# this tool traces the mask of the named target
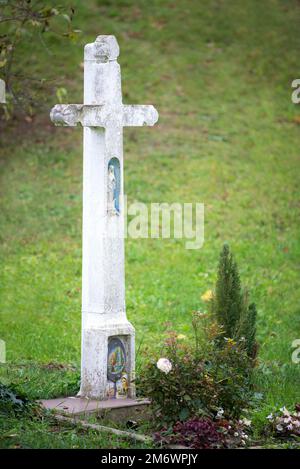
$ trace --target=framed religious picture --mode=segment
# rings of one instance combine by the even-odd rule
[[[125,347],[123,341],[118,337],[111,337],[108,342],[107,374],[108,382],[109,380],[108,393],[108,397],[114,398],[123,397],[127,397],[128,386],[127,377],[126,365],[127,361]]]

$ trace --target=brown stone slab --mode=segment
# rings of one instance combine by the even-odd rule
[[[69,415],[79,415],[88,413],[105,414],[111,411],[128,409],[133,411],[140,407],[147,407],[150,403],[150,401],[146,399],[118,399],[98,400],[76,397],[67,397],[63,398],[59,398],[43,400],[39,401],[44,408]]]

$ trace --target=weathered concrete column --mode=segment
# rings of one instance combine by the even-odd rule
[[[51,118],[57,124],[74,126],[79,122],[84,126],[83,196],[83,254],[82,277],[82,354],[80,395],[102,399],[113,397],[135,397],[134,376],[135,351],[134,328],[126,318],[125,299],[124,245],[123,183],[123,126],[144,125],[154,125],[158,117],[157,111],[151,106],[131,106],[122,104],[121,81],[120,67],[117,61],[119,49],[115,36],[99,36],[94,43],[86,45],[84,60],[84,105],[57,105],[52,109]]]

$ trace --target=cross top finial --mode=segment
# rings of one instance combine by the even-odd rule
[[[119,53],[119,47],[116,38],[112,35],[99,35],[93,43],[85,45],[84,70],[84,104],[56,105],[51,111],[50,115],[53,122],[57,125],[75,126],[80,123],[85,127],[101,127],[113,129],[119,129],[126,126],[134,126],[153,125],[157,122],[158,114],[155,108],[150,105],[123,105],[122,102],[120,66],[117,61]]]
[[[87,44],[85,47],[85,60],[95,60],[100,62],[104,62],[117,60],[120,51],[118,43],[114,35],[99,35],[96,39],[94,43]]]

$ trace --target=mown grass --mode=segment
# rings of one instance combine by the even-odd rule
[[[23,417],[16,418],[10,417],[1,420],[1,427],[0,446],[3,450],[4,448],[15,449],[22,448],[26,449],[29,448],[42,449],[46,448],[51,449],[65,448],[74,449],[96,449],[103,448],[118,449],[139,448],[152,447],[144,443],[135,442],[121,438],[112,434],[100,433],[97,431],[80,427],[74,425],[57,423],[51,416],[45,417],[43,419]]]
[[[120,44],[124,103],[153,103],[160,112],[159,124],[153,128],[126,129],[124,137],[125,169],[125,191],[130,201],[151,202],[203,202],[205,206],[205,243],[201,250],[185,250],[185,240],[126,240],[126,295],[128,316],[136,328],[139,366],[143,366],[150,352],[157,350],[168,321],[178,332],[190,335],[191,311],[207,309],[200,296],[214,285],[219,252],[224,241],[229,242],[239,263],[241,276],[258,308],[259,357],[269,371],[259,378],[257,388],[265,394],[262,405],[254,418],[263,419],[271,407],[284,405],[291,406],[299,399],[300,367],[291,362],[291,341],[300,337],[299,284],[299,108],[291,102],[291,81],[299,76],[298,59],[300,48],[298,29],[300,13],[298,1],[221,0],[191,1],[92,1],[86,2],[73,1],[76,10],[75,23],[83,32],[80,43],[62,45],[51,35],[47,38],[48,52],[38,42],[26,63],[29,69],[56,80],[56,85],[67,88],[69,102],[82,102],[82,70],[83,44],[94,39],[97,34],[115,34]],[[0,336],[6,342],[8,366],[0,370],[7,381],[17,381],[33,397],[47,397],[70,392],[76,385],[80,355],[82,133],[80,129],[53,129],[47,121],[49,109],[41,112],[22,137],[9,125],[1,150],[1,313]],[[49,372],[43,365],[54,362],[75,367],[76,371],[53,370],[52,384],[48,382]],[[27,367],[24,380],[14,366],[24,362],[36,365]],[[54,90],[48,101],[50,108],[57,100]]]

